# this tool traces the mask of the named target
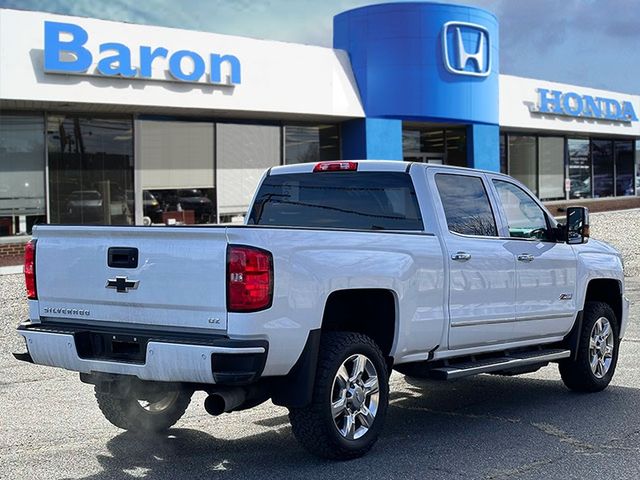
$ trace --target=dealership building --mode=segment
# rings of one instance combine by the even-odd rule
[[[273,165],[340,159],[389,159],[457,165],[506,172],[520,180],[551,207],[575,203],[603,209],[640,206],[640,95],[500,74],[498,21],[492,13],[473,7],[432,3],[396,3],[365,6],[335,16],[332,48],[0,8],[0,255],[17,252],[36,223],[125,224],[185,224],[241,221],[262,173]]]

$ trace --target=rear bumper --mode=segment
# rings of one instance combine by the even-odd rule
[[[103,327],[98,328],[74,325],[56,324],[34,324],[27,322],[18,326],[18,333],[25,338],[29,357],[33,363],[63,368],[82,373],[105,373],[135,376],[141,380],[214,384],[247,384],[258,379],[264,368],[268,351],[268,342],[260,340],[234,340],[218,335],[188,335],[169,332],[133,330]],[[111,339],[135,339],[140,345],[141,352],[133,356],[119,351],[115,353],[109,348],[95,348],[96,341],[87,346],[88,337],[96,338],[103,343]],[[30,361],[26,356],[20,359]]]

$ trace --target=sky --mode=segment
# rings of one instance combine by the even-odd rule
[[[448,3],[460,3],[482,7],[497,14],[500,25],[500,72],[509,74],[636,94],[640,94],[640,0],[439,0]],[[144,24],[156,25],[325,46],[332,46],[332,17],[340,12],[360,6],[379,2],[370,0],[0,0],[0,7],[34,10]]]

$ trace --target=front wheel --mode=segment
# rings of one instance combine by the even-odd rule
[[[587,302],[584,309],[582,329],[579,340],[578,348],[574,359],[567,359],[560,362],[559,369],[563,381],[569,389],[581,392],[596,392],[605,389],[613,377],[617,363],[619,346],[619,332],[615,314],[608,304],[601,302]]]
[[[125,430],[144,433],[161,432],[171,427],[183,416],[191,400],[192,392],[178,387],[171,389],[165,389],[146,392],[137,392],[133,390],[123,396],[102,392],[96,386],[95,395],[99,407],[106,419],[114,425]]]
[[[289,416],[293,432],[298,440],[309,452],[324,458],[344,460],[360,457],[370,450],[376,441],[382,429],[387,409],[389,392],[387,366],[380,350],[373,340],[363,334],[340,332],[327,332],[322,337],[312,400],[307,407],[290,409]]]

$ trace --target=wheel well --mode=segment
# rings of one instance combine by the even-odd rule
[[[585,298],[585,302],[590,301],[598,301],[606,303],[612,308],[616,316],[616,320],[620,322],[622,315],[622,295],[619,281],[614,279],[594,279],[589,282]]]
[[[396,305],[394,293],[386,289],[352,289],[332,292],[328,297],[323,316],[322,331],[350,331],[365,334],[374,340],[386,357],[390,354],[394,339],[396,318]]]

